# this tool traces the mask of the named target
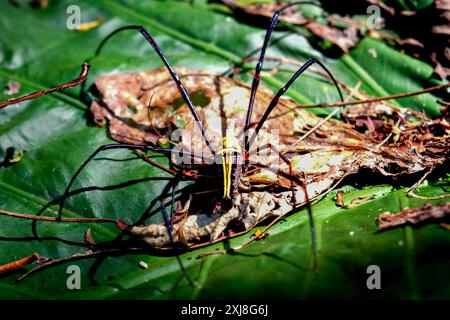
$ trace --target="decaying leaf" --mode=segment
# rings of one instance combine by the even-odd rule
[[[387,212],[382,214],[378,217],[379,229],[383,230],[395,227],[403,226],[408,224],[415,225],[426,222],[442,222],[450,218],[450,203],[445,203],[438,205],[434,206],[431,204],[426,204],[426,205],[414,208],[409,208],[405,209],[398,214],[394,214]]]
[[[313,34],[338,46],[342,51],[346,52],[350,49],[356,45],[360,38],[359,35],[359,28],[357,23],[349,17],[347,16],[341,18],[341,21],[345,24],[346,28],[340,28],[336,26],[333,22],[332,17],[328,17],[327,19],[330,23],[326,25],[314,22],[311,22],[306,25],[306,28],[312,32]]]
[[[232,208],[227,209],[216,206],[217,197],[204,194],[218,187],[210,180],[206,182],[199,179],[192,188],[185,191],[190,194],[179,207],[185,209],[181,219],[174,221],[173,236],[176,242],[187,244],[200,243],[216,240],[241,230],[248,230],[270,216],[282,216],[303,205],[309,200],[322,196],[344,177],[362,170],[387,176],[394,176],[414,174],[442,164],[449,155],[450,131],[448,119],[442,118],[433,120],[418,112],[394,107],[384,102],[367,104],[349,108],[346,114],[347,124],[331,118],[299,142],[300,137],[321,122],[321,118],[302,108],[297,108],[295,103],[288,99],[281,99],[278,106],[264,125],[261,132],[262,140],[258,140],[253,149],[263,146],[265,141],[277,142],[277,148],[289,158],[292,165],[292,173],[304,183],[307,193],[296,184],[292,199],[291,182],[281,174],[289,171],[289,166],[280,160],[277,153],[262,156],[252,153],[250,160],[269,166],[270,170],[257,167],[242,175],[241,180],[250,188],[241,190]],[[108,124],[111,137],[120,142],[140,144],[157,144],[160,138],[169,139],[180,149],[210,155],[196,127],[188,108],[181,98],[176,86],[164,68],[152,71],[129,73],[101,77],[94,83],[100,98],[90,106],[98,125]],[[177,69],[186,88],[191,94],[203,124],[215,147],[221,149],[223,137],[227,134],[243,139],[242,131],[250,92],[249,86],[238,81],[204,72],[185,69]],[[157,248],[171,245],[165,225],[153,225],[132,228],[131,233]],[[259,119],[269,104],[273,94],[262,86],[256,95],[253,119]],[[172,136],[176,129],[183,129],[180,137],[175,142]]]
[[[438,61],[437,56],[435,52],[434,51],[431,55],[431,59],[435,65],[434,72],[443,80],[450,76],[450,68],[445,67]]]
[[[238,14],[255,16],[270,19],[277,10],[279,10],[288,4],[288,2],[259,3],[252,3],[245,5],[240,4],[236,1],[232,0],[222,0],[222,3],[234,11]],[[280,16],[279,20],[288,23],[298,25],[302,25],[309,22],[303,15],[301,12],[299,12],[295,6],[293,6],[283,11],[283,15]]]
[[[344,191],[340,189],[337,193],[335,202],[337,206],[342,207],[340,208],[350,209],[355,207],[360,204],[364,203],[375,198],[377,196],[375,195],[366,196],[362,197],[358,197],[351,200],[349,204],[345,204],[343,197],[344,193]]]
[[[94,247],[95,245],[95,241],[92,235],[91,230],[89,227],[86,231],[85,236],[85,240],[86,244],[90,247]]]
[[[338,19],[334,16],[330,16],[326,17],[326,24],[313,21],[307,18],[298,10],[296,6],[291,6],[284,10],[280,16],[279,21],[295,25],[304,25],[311,33],[320,38],[338,46],[342,50],[346,52],[351,48],[355,46],[359,39],[360,28],[357,22],[347,16]],[[289,2],[278,1],[271,3],[254,3],[242,5],[235,1],[231,0],[222,0],[223,3],[231,9],[238,15],[249,17],[270,19],[276,11],[285,7]]]

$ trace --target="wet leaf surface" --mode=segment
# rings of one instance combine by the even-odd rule
[[[0,297],[5,298],[39,299],[47,298],[119,299],[216,298],[250,298],[271,297],[275,294],[280,298],[448,298],[450,294],[448,286],[450,261],[447,254],[450,244],[449,231],[435,225],[426,225],[417,229],[401,228],[381,233],[377,232],[376,218],[382,211],[399,212],[404,208],[419,206],[429,201],[407,197],[403,185],[413,185],[416,179],[393,185],[380,184],[373,174],[345,187],[353,197],[367,197],[382,190],[382,195],[350,209],[336,207],[333,193],[312,207],[317,228],[318,246],[318,270],[311,270],[310,234],[306,210],[293,214],[270,229],[269,236],[233,254],[195,259],[200,253],[236,245],[247,239],[248,235],[180,256],[190,273],[200,284],[198,290],[190,287],[173,256],[126,254],[112,257],[75,261],[82,269],[82,291],[74,292],[66,288],[68,264],[50,268],[14,284],[21,272],[17,271],[0,275]],[[66,8],[74,1],[57,1],[42,9],[2,4],[0,50],[0,87],[4,88],[11,79],[21,83],[21,93],[51,87],[78,75],[80,63],[94,55],[94,50],[104,36],[119,26],[130,24],[144,24],[154,35],[174,66],[221,74],[261,45],[265,31],[212,10],[207,6],[194,6],[176,1],[159,2],[125,1],[77,1],[89,22],[104,16],[104,23],[86,32],[71,31],[65,28]],[[55,216],[56,206],[45,207],[61,195],[71,176],[82,161],[100,145],[112,142],[105,128],[99,128],[86,118],[88,106],[80,100],[79,87],[0,110],[0,158],[4,160],[8,147],[28,151],[21,161],[0,170],[0,201],[2,209],[37,214],[44,206],[46,215]],[[170,176],[129,152],[110,151],[89,166],[74,187],[77,192],[69,199],[64,215],[68,217],[96,217],[121,219],[129,223],[137,220],[169,181]],[[432,77],[433,67],[399,52],[377,40],[366,38],[347,54],[335,59],[328,58],[309,45],[305,38],[291,31],[278,31],[273,34],[278,41],[266,53],[303,61],[312,56],[321,59],[340,81],[352,86],[361,81],[361,90],[372,96],[408,91],[430,86],[436,82]],[[114,239],[119,232],[116,226],[38,222],[35,229],[42,241],[37,241],[30,221],[0,216],[0,264],[18,260],[36,252],[45,257],[63,257],[86,250],[85,235],[88,228],[96,243]],[[130,31],[111,41],[100,57],[91,60],[92,67],[87,88],[100,76],[156,69],[163,66],[140,36]],[[313,74],[306,74],[287,94],[298,103],[338,101],[334,88]],[[428,116],[438,116],[440,107],[435,101],[445,97],[428,94],[395,101],[397,106],[426,112]],[[365,289],[366,267],[372,264],[379,265],[383,273],[383,290],[375,292]],[[448,176],[439,173],[439,185],[419,188],[420,195],[433,196],[448,193]],[[282,70],[273,76],[263,78],[269,90],[277,90],[295,70]],[[167,165],[167,158],[151,154],[154,160]],[[146,223],[160,222],[160,217],[155,216]],[[325,114],[331,110],[313,110],[318,114]],[[141,260],[148,265],[148,269],[140,269]],[[31,33],[35,35],[32,39],[23,35]],[[0,100],[8,99],[1,91]],[[437,205],[447,200],[431,201]]]

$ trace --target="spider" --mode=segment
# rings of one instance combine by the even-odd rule
[[[242,129],[243,141],[241,142],[237,136],[225,134],[220,140],[220,144],[214,144],[205,127],[183,82],[182,78],[174,69],[148,30],[142,26],[125,26],[114,31],[101,42],[96,53],[97,56],[108,40],[119,32],[130,30],[137,30],[152,47],[165,66],[190,112],[200,132],[202,141],[207,147],[207,153],[198,153],[182,150],[183,155],[191,159],[199,159],[204,167],[215,175],[218,181],[217,204],[222,208],[228,208],[232,207],[239,193],[251,191],[251,186],[241,178],[257,167],[271,168],[259,163],[251,161],[251,149],[264,125],[279,103],[280,99],[297,79],[310,67],[314,64],[319,65],[326,73],[333,82],[343,104],[344,100],[342,93],[335,78],[325,65],[313,57],[308,59],[273,97],[252,131],[252,115],[265,58],[265,54],[272,33],[282,12],[288,8],[303,2],[289,4],[275,12],[271,19],[270,24],[266,32],[264,40],[253,77],[244,125]],[[158,199],[171,244],[175,242],[172,234],[173,228],[175,189],[178,182],[182,179],[201,181],[199,175],[188,166],[177,166],[178,170],[162,167],[158,167],[176,176],[173,182]],[[123,149],[147,151],[173,156],[175,149],[149,145],[144,145],[120,143],[101,145],[84,161],[71,178],[61,198],[57,220],[62,221],[62,209],[73,185],[79,175],[83,170],[99,153],[113,149]],[[264,145],[258,145],[256,150],[269,149],[273,150],[289,169],[285,171],[276,169],[277,174],[290,181],[291,185],[293,208],[296,204],[293,185],[303,186],[301,178],[293,174],[291,161],[272,144],[268,143]],[[87,75],[87,65],[84,65],[84,69],[78,80],[32,96],[29,99],[58,90],[81,83]],[[167,211],[164,201],[168,194],[172,188],[171,209],[170,215]],[[313,251],[315,245],[312,215],[310,215],[312,241]],[[10,100],[1,105],[11,104]]]
[[[187,105],[194,120],[201,134],[201,138],[209,151],[207,154],[182,151],[184,157],[200,159],[218,177],[220,194],[217,204],[223,208],[231,208],[237,195],[241,190],[250,190],[252,186],[248,183],[243,183],[241,178],[256,166],[263,166],[257,163],[250,163],[250,150],[268,117],[277,106],[281,98],[299,76],[314,64],[318,64],[332,79],[343,102],[343,97],[335,79],[327,67],[315,58],[311,58],[303,64],[273,98],[262,116],[257,123],[255,129],[251,131],[252,114],[256,95],[260,82],[266,50],[273,31],[282,12],[289,8],[306,2],[295,2],[286,5],[274,13],[267,29],[253,78],[245,121],[242,131],[244,138],[242,142],[235,136],[227,134],[223,136],[219,145],[214,145],[205,128],[190,96],[178,74],[174,69],[149,31],[143,26],[132,25],[119,28],[108,35],[100,44],[95,55],[100,54],[101,50],[109,39],[120,32],[131,30],[137,30],[151,46],[161,60],[175,83],[182,98]],[[81,164],[70,180],[61,198],[58,210],[58,221],[62,220],[62,209],[73,185],[79,175],[88,164],[92,160],[99,154],[107,150],[116,149],[124,149],[146,151],[168,155],[173,155],[174,151],[172,148],[166,148],[153,145],[143,145],[119,143],[113,143],[100,146]],[[35,98],[39,96],[80,84],[84,81],[88,73],[89,65],[85,64],[79,78],[68,83],[49,90],[40,91],[27,96],[19,100],[10,99],[2,103],[2,107],[12,103]],[[291,164],[288,158],[277,150],[273,144],[269,143],[263,146],[258,146],[257,151],[268,149],[277,152],[279,156],[289,167],[289,172],[275,170],[282,176],[290,180],[293,194],[292,200],[295,207],[294,184],[302,185],[301,179],[292,173]],[[198,177],[184,166],[175,171],[171,169],[158,166],[162,169],[175,175],[176,180],[172,188],[182,179],[194,180]],[[172,228],[173,207],[169,217],[163,200],[164,194],[160,199],[160,205],[166,227],[173,243]]]

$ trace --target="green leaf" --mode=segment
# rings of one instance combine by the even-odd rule
[[[416,10],[420,10],[428,7],[433,4],[434,0],[388,0],[390,1],[383,1],[388,3],[386,4],[397,4],[401,8],[404,10],[411,10],[415,11]]]
[[[305,209],[289,216],[269,230],[269,237],[253,243],[235,253],[198,259],[199,253],[234,246],[249,238],[250,234],[180,256],[189,274],[199,285],[195,288],[190,286],[174,257],[128,254],[100,259],[80,260],[44,270],[14,284],[20,272],[0,274],[0,298],[21,299],[51,298],[86,299],[249,298],[275,297],[280,298],[449,298],[449,266],[450,232],[436,225],[428,225],[417,229],[407,228],[378,233],[374,218],[384,211],[397,212],[406,207],[418,206],[428,201],[408,198],[401,186],[375,185],[346,187],[350,198],[376,194],[375,198],[352,209],[337,208],[332,193],[312,207],[317,230],[318,250],[318,269],[312,270],[310,227]],[[154,69],[163,65],[141,36],[131,31],[119,35],[105,47],[100,57],[92,59],[96,47],[107,34],[119,26],[141,23],[151,31],[173,65],[222,73],[261,45],[266,31],[237,21],[233,17],[213,10],[204,2],[198,5],[177,1],[76,1],[82,11],[82,23],[104,16],[105,23],[85,33],[66,29],[66,10],[74,1],[51,1],[47,9],[34,9],[24,4],[18,7],[3,3],[0,15],[0,87],[4,87],[10,79],[21,82],[21,94],[65,82],[77,75],[81,64],[90,58],[92,66],[87,86],[101,75],[130,71]],[[57,208],[54,202],[62,193],[77,167],[99,146],[111,142],[105,128],[95,127],[85,118],[87,107],[80,99],[78,87],[66,91],[5,108],[0,110],[0,159],[5,156],[8,148],[27,151],[18,163],[0,170],[0,208],[11,211],[54,216]],[[136,221],[169,181],[170,175],[145,163],[128,151],[108,151],[91,163],[74,185],[75,195],[68,199],[64,215],[70,217],[100,217]],[[267,56],[277,56],[304,61],[310,57],[319,58],[331,69],[336,78],[352,86],[362,81],[362,90],[374,96],[414,90],[435,84],[430,66],[395,50],[380,41],[366,38],[353,51],[338,58],[330,58],[313,48],[303,36],[289,31],[275,31],[274,44],[268,49]],[[120,233],[115,226],[104,224],[80,224],[37,222],[35,233],[31,221],[0,216],[0,265],[37,253],[42,256],[58,258],[85,251],[84,235],[88,227],[97,243],[113,239]],[[299,102],[328,102],[339,100],[334,88],[309,72],[289,89],[288,95]],[[431,115],[438,115],[437,96],[427,94],[396,101],[399,106],[421,110]],[[367,267],[373,264],[379,265],[382,271],[382,291],[366,289]],[[82,271],[81,290],[68,290],[66,268],[71,264],[79,265]],[[282,86],[295,69],[280,71],[275,77],[264,77],[264,83],[275,91]],[[437,195],[448,192],[448,175],[438,185],[422,189],[425,195]],[[168,158],[154,155],[155,160],[167,166]],[[148,269],[139,268],[140,260],[148,264]],[[162,218],[156,216],[146,222],[158,221]],[[8,98],[1,89],[0,100]]]

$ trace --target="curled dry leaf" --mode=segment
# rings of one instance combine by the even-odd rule
[[[297,108],[295,103],[288,99],[281,99],[278,106],[263,126],[260,139],[254,143],[249,160],[272,168],[267,169],[256,166],[240,177],[247,188],[242,188],[232,208],[218,208],[214,190],[220,189],[217,179],[199,180],[185,191],[186,195],[179,206],[184,213],[174,216],[173,238],[178,242],[186,244],[209,242],[249,229],[268,217],[284,215],[312,200],[322,196],[344,177],[362,170],[387,176],[397,176],[417,173],[442,164],[449,155],[450,127],[447,119],[430,120],[423,114],[411,110],[397,108],[383,102],[351,107],[346,114],[348,124],[331,119],[298,142],[300,137],[323,120],[305,109]],[[94,84],[101,99],[90,105],[95,121],[100,125],[108,124],[111,137],[120,142],[140,144],[157,144],[159,139],[171,138],[176,147],[183,150],[210,155],[186,105],[181,98],[176,86],[165,69],[121,74],[101,77]],[[216,148],[221,148],[222,140],[226,133],[238,137],[242,143],[242,133],[250,90],[247,85],[235,80],[207,73],[185,69],[177,69],[186,88],[190,92],[208,135]],[[131,228],[131,233],[141,238],[154,247],[170,246],[170,240],[165,225],[152,224],[148,226]],[[259,154],[252,151],[270,141],[291,160],[293,174],[305,184],[307,195],[299,185],[295,184],[295,206],[292,205],[291,181],[282,174],[290,171],[288,166],[280,160],[277,153]],[[253,119],[259,119],[273,96],[267,89],[261,88],[256,95]],[[210,166],[206,165],[206,175],[217,175]],[[182,129],[176,141],[173,135],[176,129]]]
[[[95,241],[92,235],[91,230],[92,229],[88,228],[85,233],[85,241],[88,246],[92,248],[95,247]]]
[[[340,189],[337,193],[335,202],[337,206],[347,209],[353,208],[360,204],[364,203],[375,198],[377,196],[375,195],[366,196],[362,197],[358,197],[351,200],[349,204],[345,204],[343,197],[344,193],[344,191]]]
[[[387,212],[382,214],[378,217],[379,229],[383,230],[395,227],[403,226],[408,224],[415,225],[426,222],[442,222],[450,218],[450,203],[445,203],[438,205],[434,206],[431,204],[427,204],[419,207],[413,208],[409,208],[402,210],[399,214],[394,214]]]

